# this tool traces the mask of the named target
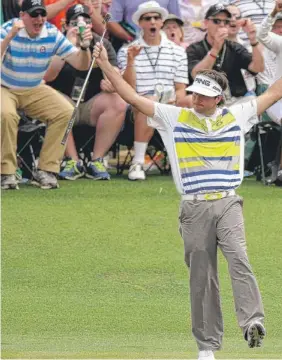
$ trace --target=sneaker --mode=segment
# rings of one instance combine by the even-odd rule
[[[1,177],[1,189],[4,190],[12,189],[15,190],[19,190],[18,183],[18,182],[15,175],[10,175],[2,174]]]
[[[199,355],[198,360],[215,360],[214,354],[213,351],[209,350],[202,350],[204,351],[199,351]]]
[[[70,159],[66,161],[65,165],[61,171],[60,170],[59,177],[62,179],[71,180],[75,180],[84,176],[85,173],[83,163],[81,160],[77,161]]]
[[[41,170],[37,170],[36,172],[33,172],[33,179],[31,182],[31,184],[41,188],[42,189],[52,189],[59,188],[59,185],[56,177],[53,173]]]
[[[101,158],[89,162],[87,165],[87,168],[86,177],[95,180],[110,180],[110,175],[107,171],[103,163],[103,159]]]
[[[145,173],[141,164],[137,163],[131,165],[128,174],[128,179],[131,180],[145,180],[146,178]]]
[[[251,348],[257,347],[261,347],[262,343],[263,340],[266,334],[266,332],[264,326],[259,322],[254,322],[254,323],[250,325],[247,331],[247,336],[248,346]]]

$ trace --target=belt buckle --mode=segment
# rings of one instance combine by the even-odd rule
[[[208,193],[210,194],[205,194],[204,196],[205,200],[209,201],[212,200],[216,200],[221,199],[223,198],[223,194],[221,193]]]

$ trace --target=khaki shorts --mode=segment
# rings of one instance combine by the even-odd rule
[[[92,126],[90,117],[91,113],[92,105],[95,98],[102,94],[103,93],[99,93],[88,100],[88,101],[80,103],[77,116],[75,121],[74,126],[77,125],[87,125]],[[76,103],[68,96],[62,93],[63,97],[64,96],[74,107]]]

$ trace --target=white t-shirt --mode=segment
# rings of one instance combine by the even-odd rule
[[[251,101],[225,108],[218,108],[213,116],[207,117],[198,113],[193,109],[185,109],[169,105],[155,103],[155,112],[153,118],[148,118],[148,125],[158,130],[161,136],[168,153],[172,170],[172,175],[178,191],[181,195],[190,194],[208,193],[231,190],[236,188],[242,183],[244,168],[244,135],[257,121],[257,103],[255,99]]]

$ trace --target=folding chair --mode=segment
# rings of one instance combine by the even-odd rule
[[[127,169],[130,167],[133,157],[132,153],[134,144],[134,125],[133,114],[130,106],[127,111],[124,126],[117,138],[115,143],[117,158],[117,174],[122,175],[125,169]],[[154,164],[161,174],[167,174],[170,172],[170,168],[168,160],[168,155],[161,138],[158,132],[155,130],[154,134],[148,145],[146,152],[146,156],[147,154],[151,160],[151,163],[145,172],[149,172]],[[156,160],[156,156],[159,151],[163,154],[163,163],[161,166]],[[121,152],[123,147],[126,147],[126,152],[125,157],[121,160]]]
[[[18,112],[21,118],[18,130],[18,137],[17,156],[18,162],[23,173],[23,176],[27,178],[32,178],[32,173],[37,167],[37,159],[39,155],[44,139],[45,129],[46,128],[45,124],[37,120],[32,119],[26,116],[23,112]]]
[[[255,172],[258,181],[262,180],[263,184],[267,185],[272,182],[268,180],[272,177],[271,170],[271,166],[275,161],[275,164],[280,157],[282,136],[282,127],[274,122],[266,122],[260,121],[253,129],[251,133],[251,137],[256,143],[253,150],[249,160],[245,167],[247,170]]]

